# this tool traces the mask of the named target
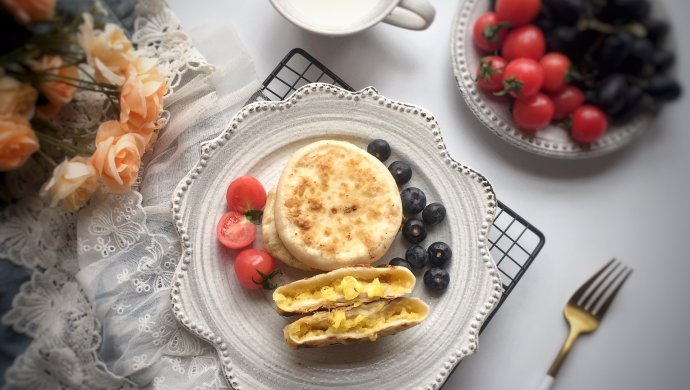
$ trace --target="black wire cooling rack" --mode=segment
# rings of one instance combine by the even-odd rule
[[[535,227],[499,200],[497,216],[489,233],[490,251],[499,269],[504,289],[504,293],[497,307],[484,324],[484,328],[499,308],[510,294],[538,254],[546,241],[544,235]],[[283,100],[303,85],[314,82],[330,83],[351,91],[355,90],[312,56],[302,49],[297,48],[290,51],[280,62],[263,83],[263,89],[259,91],[248,102],[261,101],[272,101]]]

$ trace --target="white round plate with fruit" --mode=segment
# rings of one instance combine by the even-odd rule
[[[517,147],[539,155],[565,159],[581,159],[603,155],[624,147],[645,131],[663,104],[678,98],[682,92],[680,86],[673,78],[674,47],[666,15],[659,1],[641,0],[464,0],[459,6],[452,26],[451,53],[454,73],[461,93],[470,109],[485,126],[502,139]]]
[[[452,159],[445,148],[439,126],[432,114],[420,108],[386,99],[371,87],[355,93],[327,84],[308,84],[283,102],[257,102],[242,109],[218,138],[203,144],[200,161],[178,186],[172,199],[173,215],[184,249],[175,273],[171,297],[173,313],[182,325],[217,349],[225,377],[233,388],[254,389],[356,388],[397,389],[404,388],[439,388],[461,360],[477,351],[480,328],[501,299],[502,283],[488,248],[488,233],[495,215],[496,201],[492,186],[481,174]],[[267,225],[275,226],[285,245],[284,229],[277,208],[286,191],[300,192],[300,179],[320,183],[341,178],[328,174],[303,174],[283,183],[282,177],[308,166],[292,158],[316,144],[323,150],[325,144],[339,146],[347,163],[339,168],[355,186],[343,192],[378,197],[368,184],[373,177],[348,173],[346,166],[359,166],[366,159],[392,184],[385,193],[394,195],[392,207],[399,208],[386,251],[371,266],[398,264],[394,267],[339,268],[327,273],[302,271],[266,255],[262,233]],[[391,324],[379,334],[359,332],[358,324],[340,338],[354,345],[331,345],[331,340],[317,337],[324,332],[309,331],[302,341],[302,325],[310,326],[324,318],[339,324],[328,325],[327,333],[344,323],[362,321],[370,327],[368,313],[406,306],[417,313],[400,313],[407,320]],[[288,291],[300,298],[300,287],[332,283],[316,291],[322,301],[334,294],[348,295],[351,277],[368,278],[366,290],[353,295],[371,298],[343,308],[340,301],[319,306],[330,310],[313,313],[314,305],[296,311]],[[366,211],[375,222],[384,217],[366,204],[341,209],[285,200],[282,204],[291,211],[293,206],[320,213],[318,219]],[[276,191],[274,221],[263,219],[264,226],[255,229],[242,218],[257,219],[251,210],[263,207],[265,218],[273,187]],[[344,244],[358,240],[356,230],[376,232],[380,229],[361,225],[359,230],[340,227],[319,237],[338,236]],[[281,273],[271,280],[282,289],[267,292],[257,285],[277,267]],[[280,315],[294,312],[308,314],[299,320]],[[255,266],[262,275],[255,280],[247,266]],[[299,258],[313,268],[322,263],[313,259]],[[389,296],[378,282],[395,287]],[[328,280],[334,274],[341,278],[337,286]],[[402,276],[387,280],[377,278],[384,274]],[[428,261],[427,254],[433,252],[436,259]],[[403,213],[408,214],[400,233]],[[310,292],[303,303],[316,296]],[[287,327],[294,330],[289,341]]]

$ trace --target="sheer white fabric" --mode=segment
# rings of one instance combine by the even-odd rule
[[[204,46],[215,51],[209,54],[217,63],[210,65],[195,47],[195,43],[182,29],[178,20],[162,1],[140,1],[132,39],[141,51],[160,59],[161,69],[169,76],[171,91],[168,95],[159,139],[144,164],[139,189],[124,195],[113,195],[101,190],[79,213],[65,214],[61,209],[51,209],[34,194],[43,179],[31,165],[7,180],[14,194],[23,196],[23,200],[0,212],[0,257],[31,269],[33,273],[14,300],[12,310],[3,316],[2,322],[35,339],[30,346],[7,371],[5,389],[90,388],[219,389],[227,387],[219,370],[217,355],[213,349],[181,328],[171,313],[169,300],[170,284],[179,256],[179,241],[171,220],[170,200],[174,187],[198,160],[201,142],[214,137],[260,86],[250,59],[232,29],[224,25],[197,35],[204,42],[218,42],[223,44]],[[85,131],[93,131],[102,118],[104,101],[92,100],[92,104],[76,105],[75,114],[90,113],[77,126]],[[66,122],[77,117],[68,113],[61,119]]]

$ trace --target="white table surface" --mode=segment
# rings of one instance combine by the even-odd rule
[[[193,37],[195,29],[215,23],[232,23],[254,61],[259,76],[264,78],[291,48],[302,47],[357,89],[373,84],[386,97],[426,107],[437,117],[450,152],[457,159],[484,173],[492,182],[499,198],[545,233],[547,240],[541,253],[480,338],[479,352],[462,363],[448,381],[445,389],[531,389],[537,386],[566,336],[567,328],[561,313],[564,304],[578,285],[614,255],[636,269],[610,310],[598,332],[582,339],[575,347],[555,383],[554,389],[686,389],[690,380],[690,303],[690,258],[687,254],[690,247],[690,176],[690,129],[688,125],[690,76],[682,71],[681,80],[686,89],[684,99],[667,107],[650,130],[634,144],[610,156],[586,161],[561,161],[534,156],[510,146],[485,130],[467,109],[456,86],[451,67],[449,46],[451,23],[459,1],[432,0],[438,14],[430,29],[418,33],[381,24],[350,38],[328,38],[302,31],[282,18],[266,0],[169,0],[170,5]],[[683,0],[664,0],[672,15],[676,37],[690,36],[690,2]],[[690,69],[690,48],[685,37],[679,46],[679,69]]]

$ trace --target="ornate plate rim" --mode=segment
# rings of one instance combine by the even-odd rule
[[[434,137],[439,154],[451,168],[459,174],[466,175],[484,189],[486,213],[482,217],[482,223],[478,230],[480,239],[478,244],[480,260],[486,265],[478,268],[485,270],[487,282],[483,288],[485,300],[474,305],[476,312],[472,313],[468,334],[469,345],[465,347],[454,346],[444,362],[443,367],[434,380],[423,388],[436,389],[444,383],[462,359],[475,353],[478,348],[480,329],[499,302],[503,292],[503,286],[499,276],[498,268],[491,256],[488,244],[488,232],[495,217],[497,202],[493,187],[484,175],[453,159],[448,152],[442,137],[439,124],[431,113],[420,107],[391,100],[379,94],[375,88],[370,86],[359,91],[352,92],[331,84],[321,83],[312,83],[301,87],[284,100],[275,102],[259,101],[243,107],[217,137],[201,144],[201,153],[199,161],[178,184],[171,199],[172,217],[181,242],[182,252],[174,274],[170,297],[173,315],[183,327],[196,336],[210,343],[217,352],[221,361],[223,374],[228,384],[234,389],[241,389],[232,373],[233,367],[228,345],[223,338],[201,324],[192,321],[187,315],[182,302],[182,281],[189,268],[193,251],[191,239],[184,225],[185,215],[189,213],[182,206],[190,187],[203,171],[216,150],[226,142],[232,140],[232,136],[246,118],[270,110],[285,110],[297,104],[306,95],[312,93],[326,93],[353,100],[368,98],[376,100],[382,105],[398,111],[419,116],[425,119],[431,132]]]
[[[493,104],[487,104],[482,97],[482,92],[478,91],[474,79],[474,71],[468,68],[468,54],[465,43],[467,33],[472,24],[469,20],[472,11],[478,4],[487,2],[487,0],[463,0],[458,4],[451,27],[450,50],[453,72],[459,89],[468,107],[482,124],[501,139],[518,148],[542,156],[561,159],[583,159],[596,157],[612,153],[630,144],[649,128],[654,117],[653,113],[643,112],[627,123],[615,126],[615,132],[609,131],[603,138],[592,144],[589,149],[584,149],[573,141],[566,143],[559,143],[526,135],[512,125],[503,121],[493,108]],[[656,11],[664,15],[663,6],[655,5]],[[672,33],[669,33],[669,43],[674,41]]]

